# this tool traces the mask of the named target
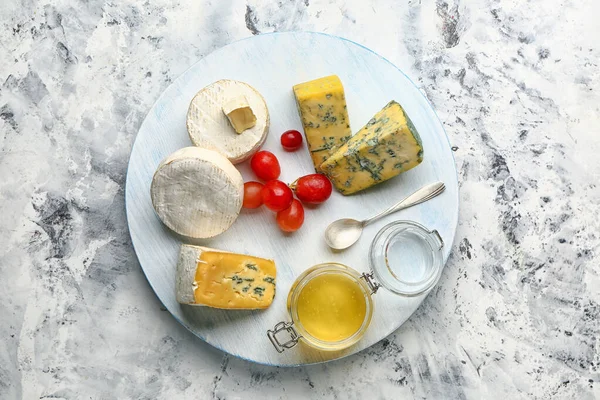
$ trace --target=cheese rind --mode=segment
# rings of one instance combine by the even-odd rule
[[[293,89],[309,149],[316,170],[319,171],[320,165],[344,143],[352,136],[343,87],[339,77],[334,75],[295,85]]]
[[[222,106],[222,110],[227,117],[231,125],[238,134],[240,134],[246,130],[256,125],[256,118],[245,96],[240,96],[229,101]]]
[[[243,179],[238,170],[223,156],[215,151],[193,147],[186,147],[171,154],[160,163],[153,177],[151,188],[151,200],[157,215],[166,226],[178,234],[192,238],[208,238],[213,237],[227,230],[237,218],[241,209],[243,198]]]
[[[420,136],[409,118],[401,106],[396,101],[391,101],[380,111],[358,132],[321,165],[321,169],[329,178],[338,191],[345,195],[351,194],[365,189],[391,178],[416,166],[422,162],[423,156],[423,148]]]
[[[255,154],[266,139],[270,123],[270,118],[265,100],[256,89],[243,82],[232,80],[220,80],[209,85],[198,92],[192,100],[188,109],[186,125],[192,143],[196,146],[218,151],[226,157],[234,164],[241,163]],[[223,111],[223,105],[242,96],[246,98],[248,104],[256,118],[256,124],[250,128],[245,130],[243,135],[238,134],[230,125],[228,118]]]
[[[272,302],[275,295],[276,275],[275,263],[271,260],[242,254],[237,254],[209,248],[183,244],[181,248],[177,266],[176,281],[176,298],[179,303],[191,305],[228,309],[263,309],[268,307]]]

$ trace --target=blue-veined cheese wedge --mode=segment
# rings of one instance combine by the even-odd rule
[[[176,298],[179,303],[184,304],[227,309],[263,309],[269,307],[275,295],[276,266],[273,260],[197,246],[183,244],[180,249],[176,275]]]
[[[317,171],[322,163],[352,136],[345,98],[344,89],[338,76],[332,75],[296,85],[293,88],[307,143],[313,162]]]
[[[338,191],[345,195],[349,195],[368,188],[391,178],[416,166],[422,162],[423,156],[423,148],[421,139],[416,129],[402,107],[395,101],[391,101],[368,122],[363,128],[344,144],[321,165],[322,172],[327,175]]]

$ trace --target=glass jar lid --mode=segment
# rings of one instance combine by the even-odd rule
[[[406,296],[417,296],[431,289],[438,282],[443,266],[443,240],[436,230],[431,231],[420,224],[410,221],[397,221],[384,226],[375,237],[370,247],[370,264],[375,277],[379,284],[392,292]]]

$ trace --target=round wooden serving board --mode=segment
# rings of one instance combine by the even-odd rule
[[[328,361],[355,353],[380,341],[402,325],[420,305],[425,296],[405,298],[382,289],[374,296],[375,312],[367,334],[354,346],[342,352],[318,352],[302,344],[280,354],[273,348],[265,332],[278,322],[289,320],[286,305],[287,294],[293,282],[300,273],[313,265],[329,261],[341,262],[361,272],[369,271],[368,250],[372,239],[380,228],[391,221],[402,219],[413,220],[439,232],[445,242],[444,261],[448,258],[458,221],[458,185],[453,155],[443,128],[430,104],[410,80],[393,64],[366,48],[344,39],[317,33],[295,32],[260,35],[225,46],[196,63],[165,90],[148,114],[139,131],[130,156],[126,187],[127,216],[132,241],[142,268],[150,284],[164,305],[180,323],[204,341],[232,355],[264,364],[287,366]],[[377,112],[393,98],[402,105],[421,135],[424,148],[424,159],[421,165],[388,181],[356,195],[345,197],[335,191],[327,202],[317,207],[307,207],[304,227],[292,234],[283,234],[277,226],[274,214],[265,208],[244,211],[229,230],[215,238],[200,243],[210,247],[274,259],[277,266],[277,295],[269,309],[261,311],[230,311],[199,307],[181,306],[175,299],[175,269],[181,240],[163,226],[153,211],[150,196],[150,186],[153,173],[162,159],[175,150],[191,145],[186,129],[186,115],[190,101],[201,88],[220,79],[234,79],[249,83],[265,97],[271,117],[270,133],[263,148],[276,154],[282,166],[281,180],[289,182],[314,171],[306,146],[293,153],[284,152],[279,141],[281,133],[289,129],[302,130],[292,90],[292,85],[332,74],[338,75],[344,85],[352,132],[356,132]],[[358,243],[346,251],[335,253],[326,246],[322,235],[329,223],[341,217],[366,218],[390,206],[422,186],[435,181],[445,182],[447,189],[443,194],[430,201],[387,217],[367,227]],[[255,180],[247,161],[237,166],[246,180]]]

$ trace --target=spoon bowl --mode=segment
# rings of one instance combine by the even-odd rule
[[[349,218],[345,218],[334,221],[326,228],[325,235],[325,239],[329,247],[338,250],[346,249],[356,242],[360,238],[364,226],[364,222]]]
[[[370,223],[390,214],[412,206],[429,200],[441,194],[445,190],[445,186],[441,181],[424,186],[395,205],[368,219],[361,221],[349,218],[339,219],[330,224],[325,231],[325,241],[331,249],[342,250],[348,248],[360,238],[363,228]]]

